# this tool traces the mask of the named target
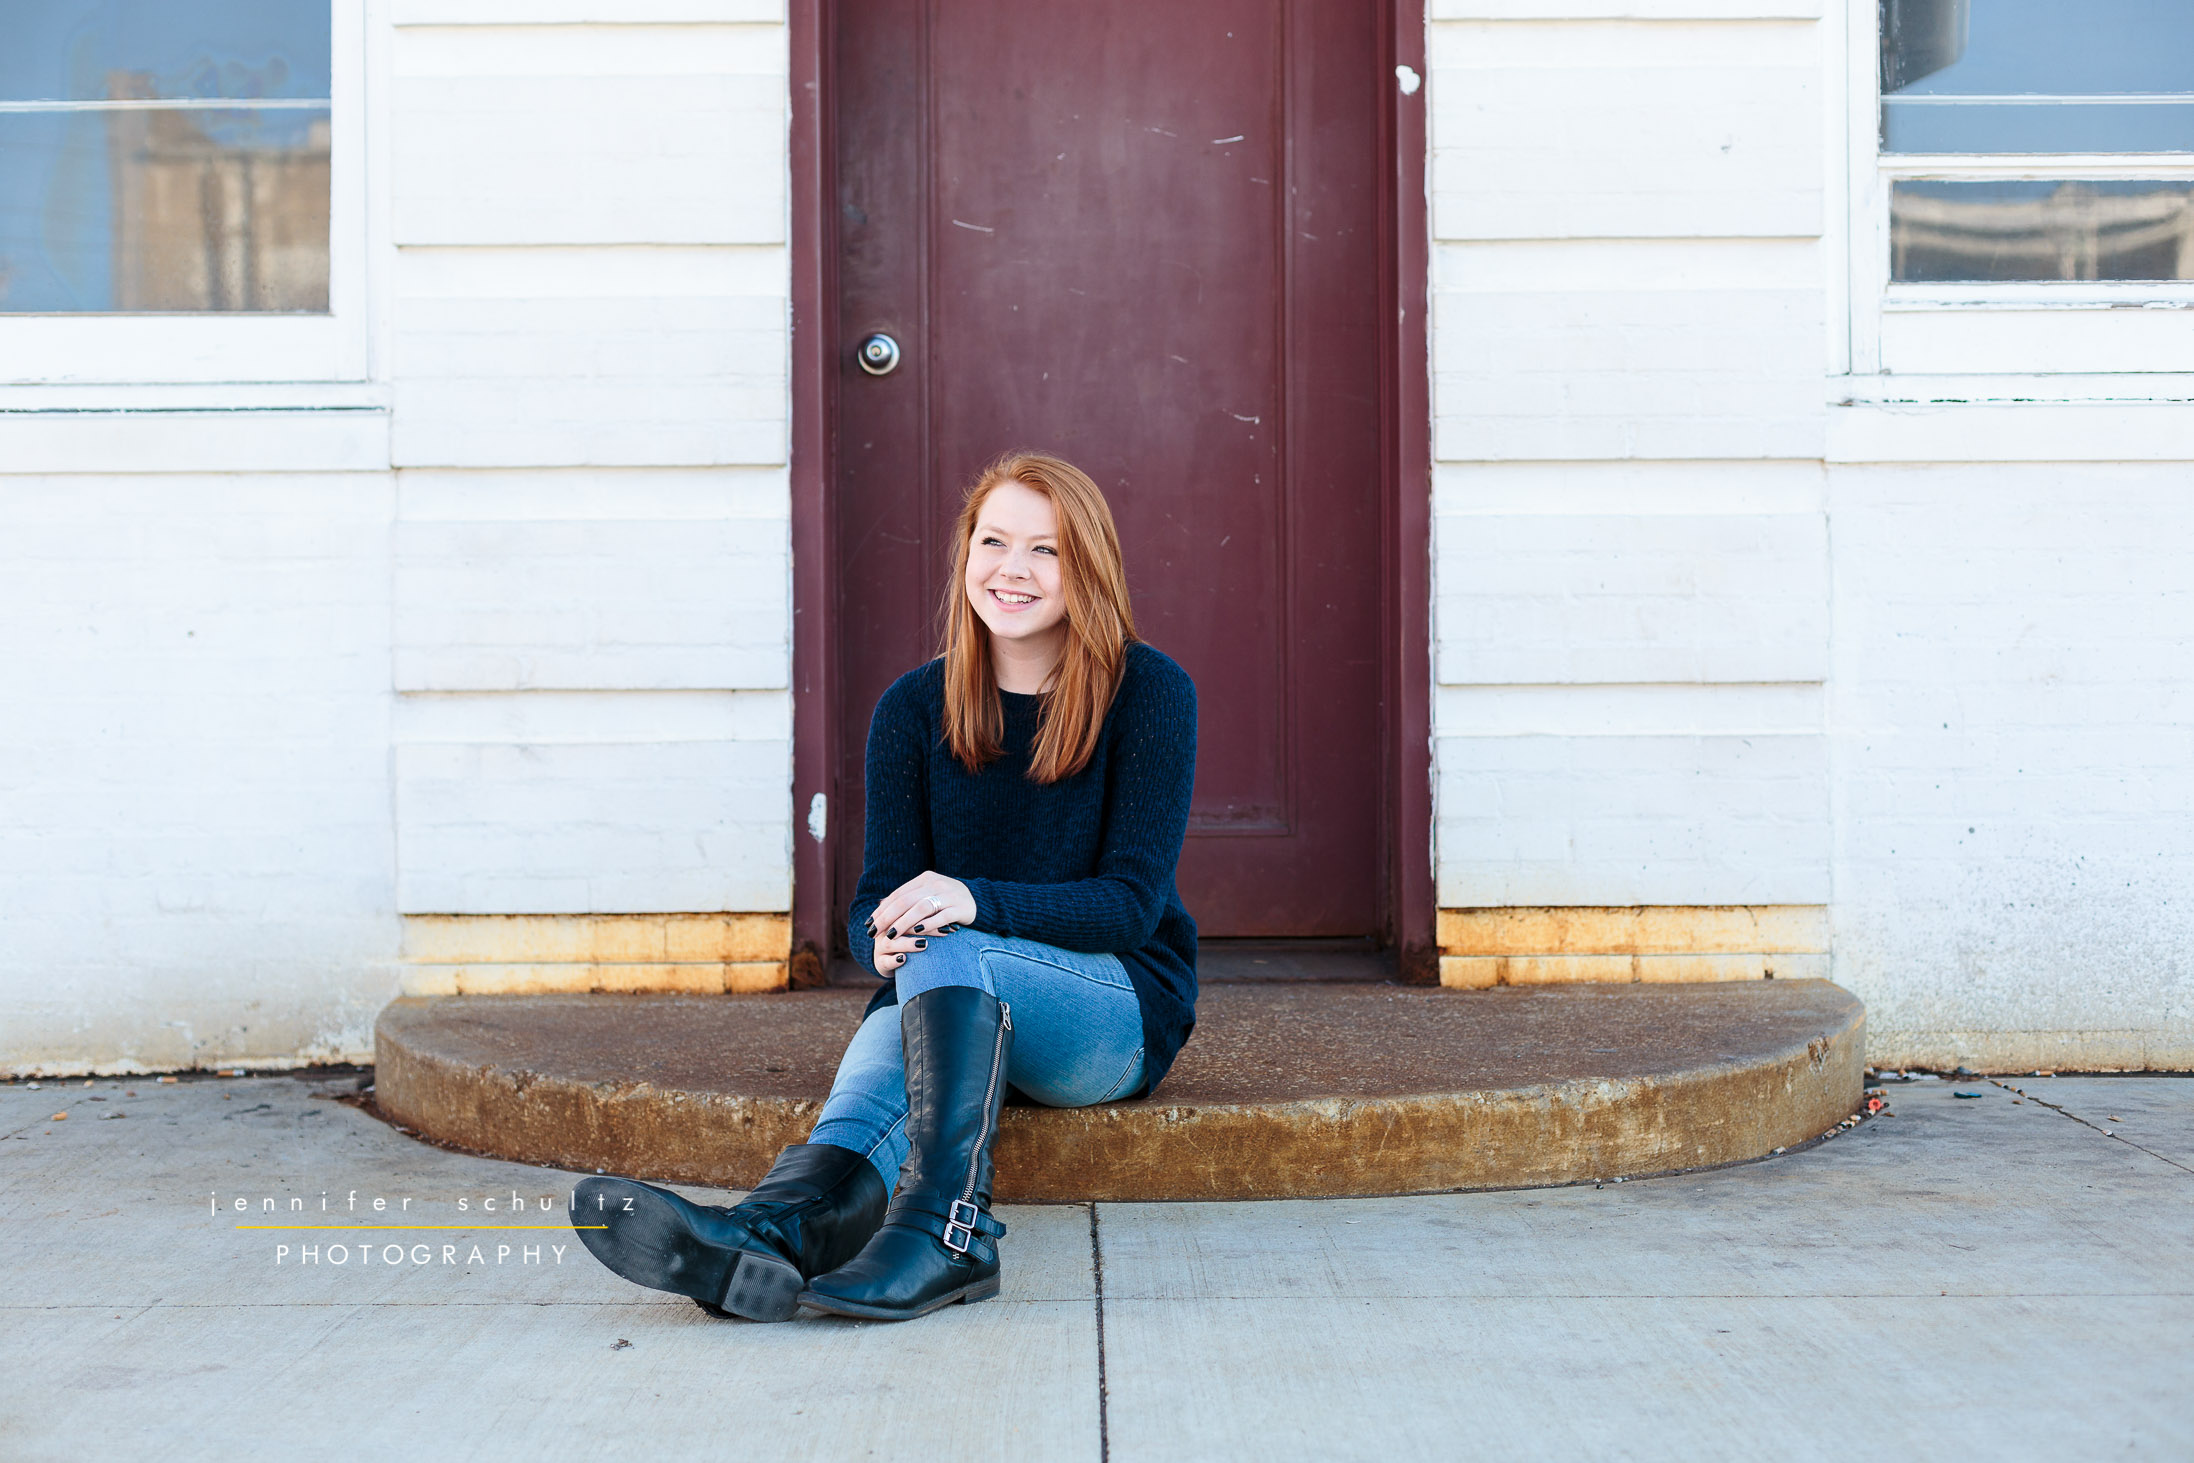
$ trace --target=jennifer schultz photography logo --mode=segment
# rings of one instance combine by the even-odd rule
[[[320,1191],[313,1197],[208,1193],[209,1216],[231,1219],[234,1230],[266,1234],[270,1261],[277,1267],[560,1266],[574,1249],[569,1239],[575,1229],[607,1227],[607,1212],[590,1222],[577,1209],[576,1194],[468,1194],[445,1199],[367,1195],[353,1189]]]

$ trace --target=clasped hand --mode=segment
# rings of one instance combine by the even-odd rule
[[[909,954],[925,948],[929,937],[950,933],[976,916],[974,896],[960,880],[931,871],[925,871],[885,896],[873,913],[867,928],[875,943],[873,967],[878,974],[888,976],[903,966]]]

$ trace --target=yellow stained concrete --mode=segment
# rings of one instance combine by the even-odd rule
[[[406,915],[403,952],[407,962],[433,964],[594,962],[598,963],[743,962],[786,959],[790,943],[790,917],[781,913],[713,913],[705,914],[586,915]]]
[[[524,963],[492,963],[408,966],[402,992],[410,996],[622,992],[751,994],[787,988],[785,961],[746,962]]]
[[[750,993],[786,988],[790,917],[779,912],[627,915],[417,915],[405,917],[403,989],[406,995],[515,994],[614,992]]]
[[[1768,906],[1501,907],[1443,909],[1439,915],[1438,937],[1442,954],[1479,956],[1577,954],[1695,954],[1773,952],[1825,953],[1830,946],[1826,906]]]
[[[1824,906],[1749,906],[1507,907],[1441,910],[1438,920],[1441,985],[1457,989],[1564,983],[1703,982],[1743,980],[1828,978],[1829,919]]]

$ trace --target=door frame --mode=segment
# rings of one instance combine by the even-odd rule
[[[1395,949],[1402,979],[1426,984],[1437,980],[1431,737],[1431,435],[1427,309],[1429,255],[1424,0],[1377,0],[1384,17],[1390,104],[1382,113],[1381,288],[1389,324],[1381,352],[1383,661],[1382,938]],[[834,139],[831,85],[837,0],[789,0],[791,343],[790,518],[793,598],[792,967],[794,985],[821,983],[834,945],[835,840],[862,835],[838,818],[837,756],[841,718],[854,711],[839,704],[835,650],[838,610],[832,454],[842,342],[837,339]],[[1405,65],[1421,80],[1413,94],[1403,94],[1398,79]],[[820,837],[813,809],[823,796]]]

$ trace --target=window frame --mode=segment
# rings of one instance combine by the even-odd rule
[[[329,311],[310,315],[229,312],[0,314],[0,404],[13,405],[55,393],[38,388],[60,388],[75,404],[85,401],[84,388],[144,388],[293,383],[363,383],[372,380],[376,353],[372,313],[380,288],[377,234],[385,228],[384,210],[369,210],[368,176],[379,171],[367,125],[369,74],[378,70],[367,11],[379,9],[379,0],[331,0]],[[92,393],[125,398],[148,394],[135,390]]]
[[[2004,400],[2185,400],[2188,374],[2194,372],[2194,332],[2185,312],[2194,310],[2194,281],[1936,282],[1899,284],[1891,282],[1889,195],[1894,182],[1912,180],[2194,179],[2194,153],[2026,154],[1903,154],[1883,152],[1880,141],[1879,0],[1845,0],[1842,94],[1847,100],[1844,248],[1847,333],[1838,352],[1850,377],[1960,378],[1961,390],[2001,377]],[[1861,389],[1858,394],[1892,398],[1911,393]]]

